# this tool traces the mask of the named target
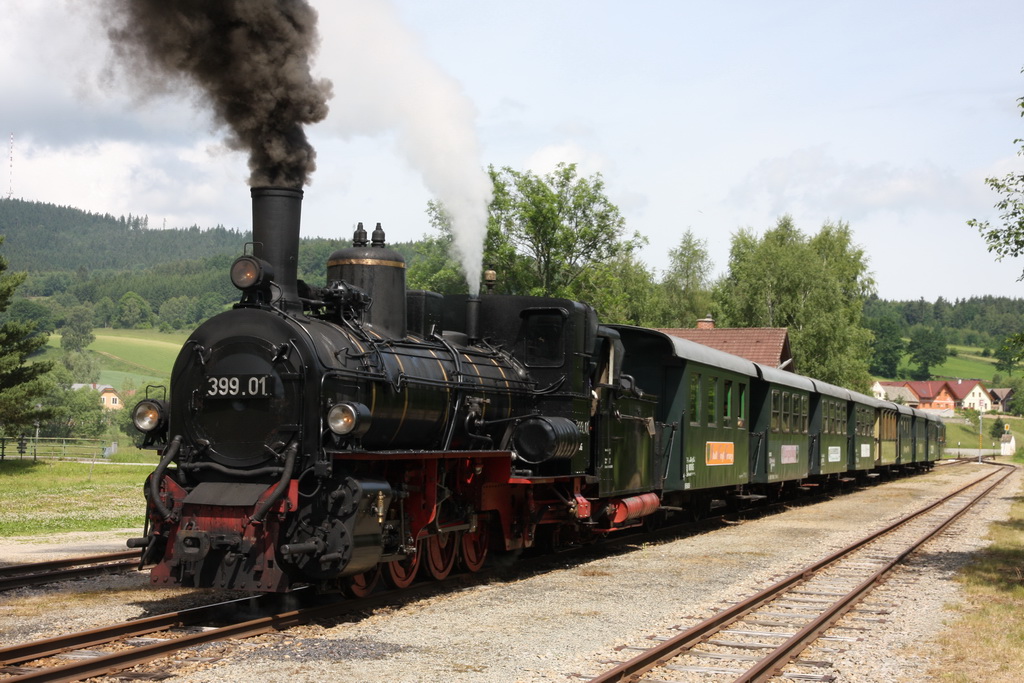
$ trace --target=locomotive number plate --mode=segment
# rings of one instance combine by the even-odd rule
[[[251,398],[267,398],[271,396],[269,375],[220,375],[206,377],[207,387],[206,398],[215,398],[244,399]]]

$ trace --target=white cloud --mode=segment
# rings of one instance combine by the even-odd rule
[[[803,210],[853,220],[881,211],[890,211],[898,214],[918,211],[943,209],[956,212],[968,211],[973,205],[972,179],[961,177],[948,168],[942,168],[928,161],[912,166],[902,166],[885,161],[866,164],[839,160],[829,154],[824,145],[799,150],[787,156],[766,159],[756,164],[741,182],[732,188],[728,196],[730,201],[761,205],[770,213],[781,214]]]
[[[611,165],[608,159],[601,154],[585,146],[575,142],[563,142],[542,147],[531,154],[526,158],[525,167],[537,174],[546,174],[554,171],[559,163],[576,164],[579,176],[589,176],[599,172],[606,173]]]

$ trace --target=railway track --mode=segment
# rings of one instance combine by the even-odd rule
[[[351,599],[316,594],[312,591],[302,590],[286,595],[264,595],[242,598],[176,612],[171,612],[81,632],[0,648],[0,681],[13,683],[74,681],[110,674],[162,658],[192,647],[223,640],[250,637],[276,630],[283,630],[316,620],[380,606],[400,598],[413,597],[433,589],[437,584],[425,584],[400,591],[390,591],[365,598]]]
[[[652,647],[631,647],[623,649],[641,651],[633,659],[617,663],[611,670],[591,679],[592,683],[659,681],[678,679],[678,675],[703,675],[713,680],[764,681],[780,675],[797,680],[831,681],[832,677],[819,671],[830,664],[799,659],[800,654],[812,643],[819,639],[913,552],[940,533],[1014,472],[1012,466],[1002,466],[984,477],[801,570],[704,621]]]
[[[140,558],[140,550],[130,550],[106,554],[0,567],[0,592],[16,588],[44,584],[69,579],[130,571],[138,567]]]

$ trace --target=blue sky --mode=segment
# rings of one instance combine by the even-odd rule
[[[1024,2],[750,2],[620,1],[318,0],[322,46],[314,72],[335,82],[330,115],[309,130],[319,161],[304,203],[304,234],[348,240],[355,222],[382,223],[391,240],[415,239],[430,231],[424,208],[438,186],[437,173],[471,176],[488,164],[547,173],[559,162],[576,162],[583,174],[602,173],[608,194],[625,215],[628,228],[648,237],[642,256],[651,268],[666,268],[668,252],[687,228],[706,241],[718,274],[727,266],[730,236],[741,227],[763,232],[788,212],[801,230],[812,234],[827,220],[846,220],[869,257],[880,297],[892,299],[953,299],[986,294],[1024,297],[1021,260],[996,263],[967,219],[994,218],[997,196],[984,185],[984,177],[1024,170],[1014,139],[1024,137],[1017,99],[1024,94],[1024,53],[1017,47],[1024,22]],[[0,134],[14,134],[14,166],[0,177],[0,194],[112,213],[149,215],[151,226],[249,226],[245,156],[225,149],[208,115],[183,95],[141,101],[109,73],[105,42],[84,2],[9,0],[0,19]]]

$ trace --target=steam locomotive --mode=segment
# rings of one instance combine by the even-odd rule
[[[174,364],[168,397],[144,399],[133,410],[135,424],[162,457],[146,484],[146,536],[128,542],[152,565],[151,583],[277,592],[303,584],[367,594],[382,577],[393,586],[406,587],[420,574],[443,579],[457,564],[476,572],[491,553],[579,543],[669,516],[698,516],[718,506],[739,506],[827,482],[861,480],[895,467],[927,467],[939,457],[943,424],[927,415],[644,328],[602,324],[591,306],[568,299],[490,294],[450,296],[406,289],[404,258],[386,246],[383,230],[356,230],[351,246],[331,254],[323,288],[296,280],[302,190],[253,187],[253,244],[231,266],[230,278],[242,295],[233,309],[213,317],[190,334]]]

